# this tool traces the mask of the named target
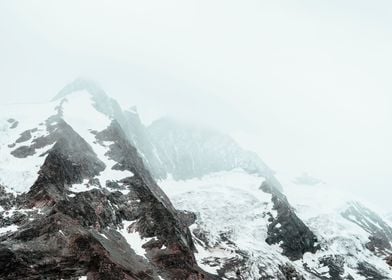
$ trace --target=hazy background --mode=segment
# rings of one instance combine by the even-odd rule
[[[79,76],[86,76],[98,81],[109,94],[120,101],[124,108],[136,104],[146,124],[164,114],[208,123],[230,133],[245,147],[256,151],[274,169],[279,173],[294,177],[305,171],[331,184],[368,199],[380,211],[391,211],[392,121],[392,16],[392,1],[341,1],[230,1],[226,0],[164,1],[78,1],[13,1],[0,0],[0,103],[27,102],[43,102],[49,100],[67,83]]]

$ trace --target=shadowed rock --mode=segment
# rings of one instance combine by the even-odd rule
[[[277,189],[270,186],[267,182],[263,182],[261,189],[265,192],[272,194],[272,201],[274,205],[273,209],[277,211],[277,217],[275,218],[271,217],[271,222],[268,227],[268,236],[266,240],[267,244],[280,244],[280,246],[283,250],[283,254],[290,258],[292,260],[297,260],[302,258],[303,254],[307,252],[315,253],[320,248],[317,244],[317,238],[314,234],[295,213],[285,196]],[[275,226],[280,223],[279,227]]]

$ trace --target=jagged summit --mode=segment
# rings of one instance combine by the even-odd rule
[[[62,99],[67,98],[75,94],[80,94],[80,92],[85,92],[90,95],[94,105],[97,110],[102,113],[114,119],[118,119],[121,121],[122,110],[120,106],[117,101],[108,96],[98,83],[92,80],[84,78],[77,78],[72,82],[66,85],[51,101],[57,101]]]
[[[92,80],[84,78],[79,77],[70,83],[65,86],[51,101],[55,101],[65,97],[77,91],[82,91],[84,90],[88,92],[95,98],[108,98],[108,97],[105,92],[99,85],[99,84]]]
[[[249,172],[256,173],[270,178],[278,188],[282,187],[274,178],[273,171],[254,153],[241,148],[230,136],[205,126],[180,121],[170,117],[164,117],[157,120],[147,127],[143,124],[137,110],[136,106],[123,110],[115,100],[109,97],[101,87],[91,80],[79,78],[62,89],[54,99],[71,98],[72,93],[88,92],[91,96],[95,109],[119,123],[129,140],[138,150],[146,165],[156,179],[166,179],[169,174],[177,178],[186,179],[203,176],[211,172],[225,171],[237,168],[241,168]]]

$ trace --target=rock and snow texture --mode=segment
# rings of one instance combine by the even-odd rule
[[[392,279],[392,272],[385,259],[390,255],[391,229],[377,214],[357,202],[352,201],[356,197],[337,189],[332,185],[324,183],[316,186],[298,185],[283,176],[277,178],[285,185],[285,192],[299,217],[306,223],[319,239],[321,248],[316,254],[306,254],[303,261],[311,272],[319,279],[323,277],[330,277],[326,279]]]
[[[137,223],[134,221],[123,221],[122,227],[119,231],[121,234],[126,240],[132,250],[134,250],[137,255],[145,257],[146,253],[146,251],[143,247],[145,244],[154,239],[155,238],[142,238],[139,232],[135,229],[136,228],[131,227]]]
[[[197,216],[196,223],[191,227],[198,253],[196,256],[200,265],[204,269],[225,279],[392,279],[392,272],[385,259],[391,253],[384,242],[384,255],[381,249],[372,249],[372,241],[372,236],[381,231],[387,236],[391,229],[372,212],[356,203],[347,203],[343,194],[321,187],[317,195],[309,190],[309,186],[299,187],[293,183],[288,188],[287,195],[298,217],[282,218],[282,223],[276,223],[278,214],[271,195],[260,190],[264,178],[239,170],[228,172],[220,172],[198,179],[179,181],[168,179],[160,184],[178,209],[193,211]],[[307,250],[300,259],[283,255],[283,242],[268,245],[269,231],[272,225],[278,233],[287,221],[291,223],[300,217],[315,235],[317,240],[314,244],[315,250]],[[353,206],[358,213],[353,214]]]
[[[44,145],[38,149],[29,151],[26,155],[15,153],[15,151],[21,151],[48,134],[48,128],[45,120],[50,116],[56,113],[53,104],[20,104],[16,105],[0,105],[0,185],[2,185],[9,191],[15,193],[22,193],[28,191],[33,184],[37,177],[38,172],[45,159],[45,153],[52,147],[49,145]]]
[[[103,131],[110,126],[113,120],[109,117],[97,111],[95,107],[93,106],[90,93],[83,91],[79,91],[67,96],[63,100],[61,108],[62,110],[62,117],[66,123],[68,123],[83,139],[87,141],[97,155],[97,157],[105,164],[105,168],[97,177],[89,179],[98,180],[101,186],[107,186],[107,182],[118,182],[125,178],[134,176],[132,172],[125,170],[118,170],[114,168],[118,163],[108,156],[110,147],[114,142],[106,141],[100,141],[97,138],[97,133]],[[84,186],[89,185],[85,182],[72,187],[78,193]]]
[[[280,178],[285,188],[285,195],[272,171],[254,154],[241,149],[230,137],[207,129],[185,125],[163,118],[149,127],[143,125],[135,109],[124,111],[95,84],[85,80],[77,80],[64,88],[52,102],[43,104],[0,106],[0,268],[0,279],[41,279],[43,274],[49,279],[241,279],[257,280],[262,279],[296,280],[309,279],[391,279],[392,251],[392,228],[381,217],[357,202],[348,202],[347,197],[327,184],[318,182],[308,176],[287,180]],[[170,200],[152,178],[162,179],[161,185],[169,195]]]
[[[192,228],[198,252],[196,256],[202,268],[219,276],[223,279],[269,279],[267,277],[273,277],[270,279],[284,279],[284,271],[291,259],[283,255],[282,244],[267,244],[266,240],[269,236],[269,227],[278,216],[278,212],[274,205],[271,194],[264,192],[260,188],[264,178],[257,175],[251,175],[242,170],[235,170],[212,174],[199,179],[194,179],[183,181],[177,181],[170,179],[164,181],[160,184],[178,209],[195,212],[197,216],[196,224]],[[279,228],[282,224],[276,223],[274,227]]]

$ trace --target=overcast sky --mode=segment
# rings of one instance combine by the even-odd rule
[[[278,173],[294,177],[305,170],[329,183],[366,198],[381,211],[392,211],[390,204],[392,175],[392,77],[392,2],[351,0],[341,1],[260,1],[197,0],[193,1],[126,1],[68,0],[12,1],[0,0],[0,103],[27,102],[43,102],[49,100],[67,83],[79,76],[89,77],[99,82],[108,94],[119,100],[124,108],[137,104],[146,123],[164,114],[208,123],[230,133],[245,147],[256,151]]]

